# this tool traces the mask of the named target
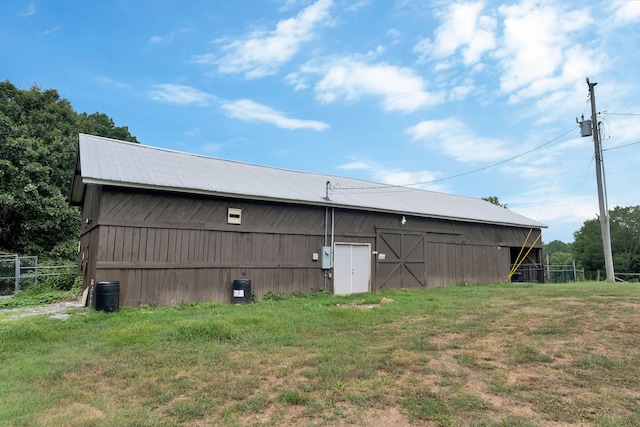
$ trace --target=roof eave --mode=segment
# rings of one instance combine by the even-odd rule
[[[83,201],[84,195],[84,191],[85,187],[82,176],[80,162],[79,145],[76,156],[75,168],[70,190],[69,201],[70,206],[81,206]]]

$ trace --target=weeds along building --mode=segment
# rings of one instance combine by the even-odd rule
[[[541,230],[544,225],[483,200],[339,177],[279,169],[196,155],[81,134],[70,202],[83,210],[80,234],[79,268],[86,288],[91,281],[119,281],[120,305],[137,306],[141,304],[173,305],[193,301],[232,302],[235,280],[251,281],[252,293],[259,299],[268,292],[289,294],[317,291],[324,288],[342,294],[398,288],[423,288],[507,281],[519,256],[526,258],[510,280],[541,281]]]

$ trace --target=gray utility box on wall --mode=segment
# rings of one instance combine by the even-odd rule
[[[331,246],[323,246],[321,249],[321,268],[324,269],[331,269],[332,267]]]

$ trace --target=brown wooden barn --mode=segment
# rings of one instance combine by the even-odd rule
[[[172,305],[194,301],[233,302],[235,283],[251,281],[251,290],[258,300],[269,291],[286,294],[317,291],[323,288],[342,294],[397,288],[421,288],[506,281],[519,254],[527,257],[511,280],[540,282],[542,241],[538,238],[544,225],[493,204],[477,199],[320,174],[291,171],[202,156],[81,134],[70,202],[82,207],[79,264],[85,287],[92,281],[119,281],[120,304],[130,306],[145,304]]]

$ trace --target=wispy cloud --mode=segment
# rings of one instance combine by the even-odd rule
[[[61,28],[60,26],[56,26],[42,32],[41,34],[44,35],[49,35],[58,32]]]
[[[402,37],[402,33],[398,30],[394,28],[392,28],[388,30],[386,34],[389,39],[391,40],[391,45],[399,43]]]
[[[254,121],[272,124],[280,128],[289,129],[310,129],[318,131],[322,131],[328,129],[329,125],[323,122],[310,120],[304,120],[287,117],[285,113],[278,111],[266,106],[247,99],[242,99],[236,101],[223,103],[221,107],[225,114],[229,117],[247,121]]]
[[[218,143],[208,142],[201,145],[201,148],[204,152],[209,153],[215,153],[220,151],[224,146],[225,145]]]
[[[401,186],[409,186],[416,188],[428,189],[432,191],[443,191],[443,186],[439,183],[431,183],[442,176],[439,172],[429,171],[409,171],[396,168],[390,168],[375,161],[358,159],[338,166],[339,169],[346,170],[356,170],[363,171],[370,175],[372,180],[385,184]]]
[[[95,79],[97,82],[105,84],[121,89],[125,89],[129,87],[129,85],[125,83],[117,81],[111,78],[104,76],[97,76]]]
[[[371,0],[361,0],[353,2],[351,4],[347,5],[345,5],[345,10],[352,12],[357,11],[357,10],[367,6],[371,3]]]
[[[435,120],[423,121],[407,129],[408,133],[414,141],[422,141],[431,149],[435,148],[444,154],[462,162],[490,161],[507,158],[513,152],[506,147],[506,142],[498,139],[477,136],[462,122],[456,119],[447,119],[443,120]]]
[[[163,45],[168,44],[186,34],[191,31],[187,29],[181,29],[162,35],[155,35],[149,38],[149,43],[156,45]]]
[[[289,73],[285,78],[285,80],[289,85],[293,86],[295,91],[303,90],[309,87],[309,85],[305,79],[304,76],[297,72]]]
[[[21,12],[20,11],[20,16],[24,17],[28,17],[36,14],[36,8],[35,4],[31,3],[30,3],[26,9]]]
[[[545,188],[539,188],[528,191],[515,192],[509,199],[509,207],[515,210],[519,213],[527,217],[546,224],[553,224],[555,228],[560,229],[577,230],[576,225],[584,222],[585,220],[595,218],[597,213],[597,205],[590,196],[577,195],[574,188],[568,191],[565,189],[555,189],[550,192]],[[542,209],[541,200],[544,200],[544,209]]]
[[[169,84],[157,84],[159,85],[154,85],[152,90],[148,92],[150,98],[156,101],[173,104],[184,105],[194,104],[203,106],[207,105],[216,100],[216,97],[189,86]]]
[[[436,105],[444,101],[443,94],[430,92],[426,88],[426,82],[410,68],[393,66],[384,63],[370,64],[354,58],[339,58],[320,66],[307,66],[302,68],[301,72],[307,74],[319,74],[323,77],[315,84],[316,97],[324,103],[332,103],[340,99],[355,101],[368,96],[378,97],[382,99],[381,104],[385,110],[390,111],[412,112],[423,107]]]
[[[314,30],[321,25],[326,25],[330,23],[330,10],[333,4],[332,0],[319,0],[303,10],[294,17],[280,21],[274,30],[268,31],[256,31],[242,39],[228,42],[221,48],[228,53],[220,58],[209,55],[203,55],[196,58],[198,62],[216,63],[220,73],[245,73],[246,78],[257,78],[276,73],[281,65],[292,59],[298,52],[301,45],[314,37]]]

